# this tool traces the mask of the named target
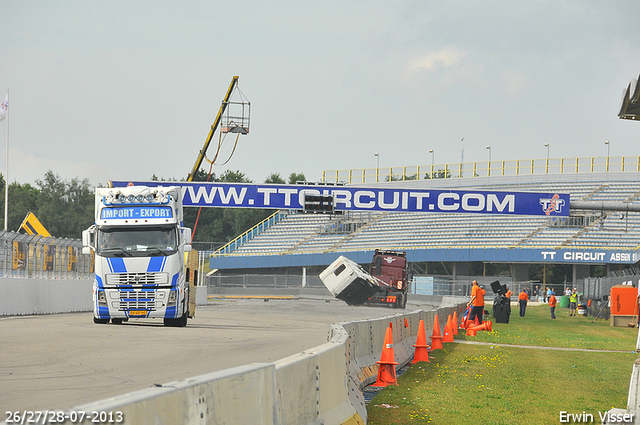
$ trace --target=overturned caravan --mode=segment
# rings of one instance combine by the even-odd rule
[[[359,305],[378,306],[394,308],[406,308],[408,284],[409,278],[405,252],[375,250],[370,269],[369,274],[358,264],[344,256],[338,257],[334,262],[321,272],[319,276],[331,294],[351,305]]]
[[[321,272],[319,276],[327,288],[331,293],[335,297],[344,301],[350,305],[363,305],[372,296],[380,290],[380,285],[385,283],[367,273],[356,263],[344,256],[340,256],[334,262]]]

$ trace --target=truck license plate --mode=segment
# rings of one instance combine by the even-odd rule
[[[132,316],[142,316],[146,317],[147,315],[147,311],[145,311],[131,310],[130,312],[129,310],[129,315]]]

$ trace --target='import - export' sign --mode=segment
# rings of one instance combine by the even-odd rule
[[[100,211],[101,215],[101,219],[109,220],[110,219],[141,219],[172,218],[172,211],[171,207],[151,206],[129,206],[123,203],[121,206],[104,208]]]

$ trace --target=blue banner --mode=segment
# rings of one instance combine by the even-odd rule
[[[112,181],[113,187],[124,187],[130,184],[146,186],[181,186],[183,191],[183,206],[283,209],[303,209],[304,198],[305,194],[333,194],[335,211],[369,211],[467,213],[523,215],[562,217],[569,217],[569,194],[549,193],[480,191],[470,190],[426,190],[395,188],[372,188],[336,186],[284,185],[264,184],[181,182],[142,182]]]

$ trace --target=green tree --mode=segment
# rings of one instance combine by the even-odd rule
[[[434,172],[433,175],[433,179],[436,179],[451,178],[451,173],[447,168],[443,169],[440,169]],[[432,177],[430,172],[425,174],[425,179],[431,179]]]
[[[295,184],[298,182],[305,182],[307,181],[305,175],[302,173],[296,173],[294,172],[289,175],[288,183],[291,184]]]
[[[385,179],[386,182],[391,181],[406,181],[417,180],[417,174],[407,175],[404,176],[404,179],[402,175],[397,175],[393,174],[395,175],[391,175],[391,179],[389,181],[389,176],[386,176]]]
[[[36,180],[36,184],[40,190],[37,199],[37,211],[33,211],[39,219],[52,235],[57,237],[80,238],[82,231],[90,226],[94,221],[94,192],[87,179],[74,178],[69,182],[63,180],[50,170],[47,171],[43,180]]]
[[[226,170],[220,177],[217,181],[224,182],[247,183],[252,183],[252,181],[243,173],[238,170],[234,171],[230,170]]]
[[[272,173],[265,179],[264,183],[271,184],[285,184],[286,182],[280,175],[279,173]]]
[[[39,197],[40,191],[29,184],[25,184],[21,185],[16,182],[9,185],[8,204],[8,230],[18,231],[21,224],[28,212],[33,212],[46,229],[51,233],[50,227],[48,223],[49,217],[42,219],[38,213]],[[2,211],[4,212],[4,189],[2,192]],[[4,213],[2,215],[4,218]]]

